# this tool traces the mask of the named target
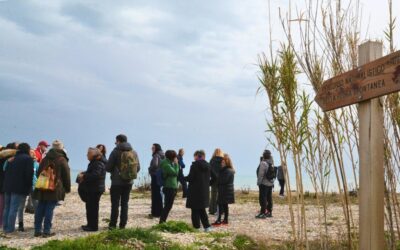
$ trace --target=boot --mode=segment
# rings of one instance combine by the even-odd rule
[[[18,231],[23,232],[24,232],[24,223],[23,222],[19,222]]]

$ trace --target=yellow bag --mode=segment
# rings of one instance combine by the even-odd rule
[[[49,165],[43,169],[38,178],[36,183],[35,188],[42,191],[54,191],[55,189],[55,178],[54,167],[55,167],[54,163],[49,163]]]

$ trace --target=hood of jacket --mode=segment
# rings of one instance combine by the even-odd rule
[[[64,150],[56,149],[52,148],[54,149],[50,149],[48,153],[46,154],[46,158],[54,160],[55,159],[59,158],[60,157],[64,157],[68,162],[69,160]]]
[[[210,162],[214,162],[212,163],[216,162],[215,163],[220,165],[223,159],[223,157],[217,156],[216,156],[212,158]]]
[[[194,165],[198,167],[201,171],[208,171],[210,169],[210,165],[207,161],[203,160],[198,160],[192,163],[194,164]]]
[[[165,153],[161,150],[153,154],[153,157],[157,155],[162,159],[166,158],[165,157]]]
[[[119,144],[115,147],[119,150],[122,151],[128,151],[133,150],[133,149],[130,143],[126,142],[124,142]]]

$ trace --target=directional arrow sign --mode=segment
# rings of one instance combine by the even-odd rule
[[[328,111],[382,96],[395,92],[400,91],[400,51],[398,51],[393,53],[340,75],[334,77],[324,82],[317,94],[315,100],[324,111]]]

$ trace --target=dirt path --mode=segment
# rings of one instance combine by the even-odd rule
[[[4,245],[17,248],[29,248],[36,245],[40,245],[50,240],[60,239],[70,239],[85,236],[89,234],[80,230],[80,226],[86,223],[84,202],[81,202],[76,192],[68,194],[64,204],[56,208],[53,223],[53,231],[57,233],[53,238],[47,239],[33,237],[33,215],[25,214],[25,227],[26,231],[22,233],[18,232],[13,234],[7,239],[0,237],[0,245]],[[235,204],[230,206],[230,227],[224,227],[216,228],[215,231],[226,231],[239,234],[248,234],[256,239],[271,240],[278,241],[289,238],[291,230],[290,222],[290,218],[287,205],[274,205],[274,217],[266,220],[257,220],[253,217],[259,209],[257,203],[247,203],[245,204]],[[136,198],[130,200],[129,207],[129,216],[128,227],[150,227],[159,221],[146,218],[150,207],[150,198]],[[339,233],[344,231],[343,222],[343,209],[338,205],[331,205],[328,212],[329,216],[329,232],[333,238],[341,234]],[[190,210],[185,208],[185,201],[178,197],[170,214],[169,220],[181,220],[190,223]],[[309,239],[314,239],[319,237],[318,218],[318,210],[316,206],[308,206],[307,209]],[[102,198],[100,206],[100,230],[106,230],[110,211],[110,198],[108,194],[104,194]],[[353,205],[353,216],[357,217],[358,207]],[[215,216],[210,216],[210,223],[215,220]],[[185,237],[180,237],[179,241],[185,241]]]

